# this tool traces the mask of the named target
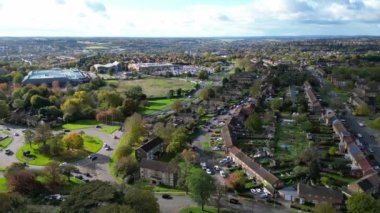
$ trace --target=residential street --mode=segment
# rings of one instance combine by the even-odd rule
[[[11,155],[7,155],[4,153],[4,149],[3,151],[0,151],[0,159],[1,159],[0,163],[0,167],[6,167],[11,165],[12,163],[19,162],[16,157],[16,153],[19,148],[24,145],[24,137],[22,131],[23,128],[11,126],[6,125],[8,126],[1,125],[1,129],[2,127],[3,129],[7,127],[10,128],[10,133],[9,137],[13,138],[13,140],[11,144],[6,148],[9,149],[14,153]],[[14,133],[18,133],[20,135],[18,136],[14,136]]]

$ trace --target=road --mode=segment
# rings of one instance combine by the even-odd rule
[[[11,155],[6,155],[3,150],[0,153],[0,167],[6,167],[16,162],[19,162],[16,157],[16,153],[19,148],[24,145],[24,137],[22,131],[24,128],[12,126],[8,126],[1,125],[0,129],[10,128],[10,133],[9,137],[12,137],[12,143],[6,148],[9,149],[14,153]],[[18,136],[14,136],[14,133],[18,133],[20,135]]]

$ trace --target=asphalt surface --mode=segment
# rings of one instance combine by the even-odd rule
[[[24,137],[22,131],[25,128],[11,126],[7,126],[1,125],[0,127],[1,129],[10,128],[10,133],[9,137],[13,138],[12,139],[12,143],[5,149],[8,149],[12,151],[14,153],[11,155],[6,155],[4,150],[2,151],[0,151],[0,167],[6,167],[16,162],[19,162],[16,157],[16,153],[19,148],[24,145]],[[19,134],[19,136],[14,136],[15,132]]]

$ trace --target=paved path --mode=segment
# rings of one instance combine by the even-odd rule
[[[4,151],[0,151],[0,167],[6,167],[11,165],[12,163],[19,162],[16,157],[16,153],[19,148],[24,145],[24,137],[22,131],[24,128],[12,126],[8,126],[1,125],[0,127],[1,129],[5,129],[6,127],[10,128],[10,133],[9,137],[13,138],[12,143],[6,148],[9,149],[14,153],[11,155],[6,155]],[[14,136],[14,133],[18,133],[20,135],[18,136]]]

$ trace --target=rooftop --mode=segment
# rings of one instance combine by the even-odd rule
[[[29,79],[38,79],[57,78],[65,78],[73,80],[74,80],[86,77],[85,76],[82,72],[77,69],[51,69],[47,70],[40,70],[30,71],[27,76],[25,76],[24,80]]]

